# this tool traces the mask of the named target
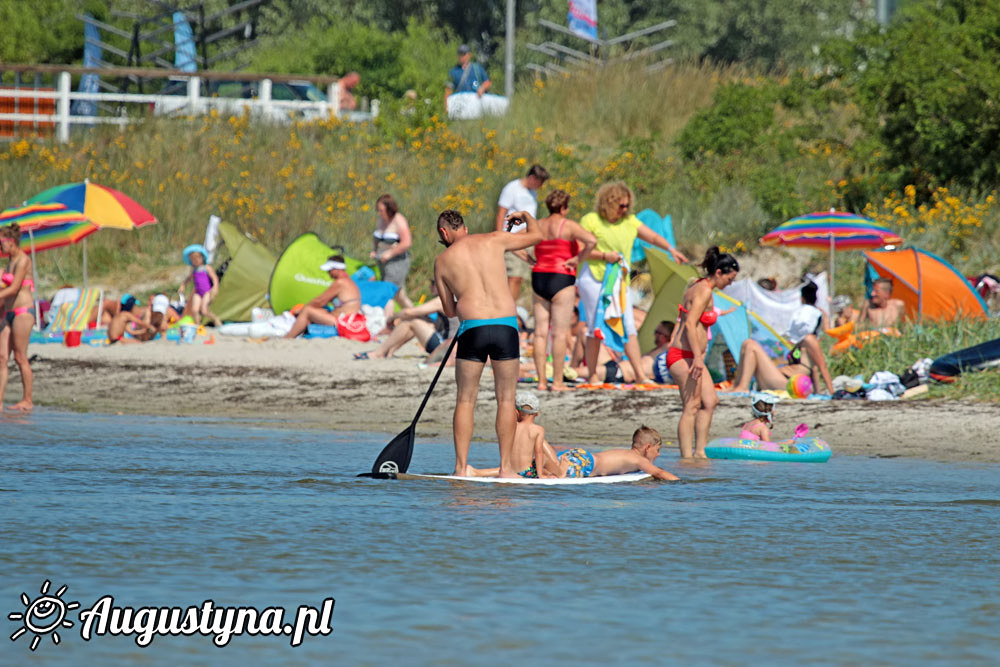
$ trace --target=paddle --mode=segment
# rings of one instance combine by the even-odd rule
[[[387,444],[377,458],[370,473],[362,473],[357,477],[370,477],[380,479],[390,479],[395,478],[396,474],[407,472],[413,451],[416,425],[433,390],[457,341],[457,335],[452,340],[424,397],[410,425]]]

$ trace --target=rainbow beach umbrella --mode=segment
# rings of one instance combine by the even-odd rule
[[[69,209],[80,212],[100,228],[111,228],[129,230],[156,222],[156,218],[147,210],[132,199],[120,191],[85,180],[86,181],[61,185],[48,189],[29,199],[27,203],[61,203]]]
[[[767,234],[760,241],[763,246],[785,246],[824,250],[828,249],[830,257],[829,296],[831,300],[835,294],[834,285],[834,252],[840,250],[867,250],[902,244],[902,238],[889,229],[864,216],[832,210],[824,212],[816,212],[793,218],[783,223]]]
[[[36,253],[80,242],[88,236],[98,231],[98,227],[87,220],[86,216],[79,212],[71,210],[61,203],[50,203],[46,204],[29,204],[0,211],[0,226],[18,223],[21,233],[21,245],[28,244],[32,258],[32,268],[34,283],[38,284]],[[41,325],[36,320],[36,326]]]
[[[86,221],[81,222],[71,222],[41,227],[36,229],[22,230],[22,243],[26,238],[30,244],[32,253],[40,252],[73,244],[80,242],[88,236],[98,231],[98,227]]]
[[[0,226],[16,223],[24,230],[68,223],[85,221],[87,217],[80,212],[72,210],[63,204],[57,203],[28,204],[18,207],[14,207],[0,211]]]
[[[48,189],[29,199],[27,203],[61,203],[70,209],[81,213],[99,229],[107,228],[129,230],[158,222],[156,218],[147,210],[125,194],[112,188],[84,180],[83,182],[64,184]],[[87,284],[86,241],[83,245],[83,274],[84,288]]]
[[[68,209],[65,205],[58,203],[50,204],[29,204],[0,211],[0,227],[16,223],[20,226],[22,243],[30,244],[31,254],[76,243],[98,230],[97,226],[88,221],[82,213]]]

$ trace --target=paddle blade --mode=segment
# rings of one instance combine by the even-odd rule
[[[393,475],[397,473],[404,473],[408,470],[414,447],[414,426],[412,425],[406,429],[389,442],[376,459],[371,472],[373,477],[383,478],[387,475]]]

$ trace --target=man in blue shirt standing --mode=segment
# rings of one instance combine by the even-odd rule
[[[458,64],[449,71],[445,94],[445,107],[447,111],[447,99],[452,93],[475,92],[479,98],[491,88],[491,82],[487,73],[483,67],[477,63],[472,62],[470,48],[464,44],[458,48]]]

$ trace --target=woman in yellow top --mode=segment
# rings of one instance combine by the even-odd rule
[[[662,237],[638,220],[629,210],[634,202],[634,195],[625,183],[617,181],[604,184],[598,191],[595,204],[596,211],[586,214],[580,221],[581,227],[595,235],[598,243],[578,271],[577,286],[587,322],[587,337],[585,351],[589,383],[594,384],[601,382],[596,370],[601,341],[596,337],[597,325],[596,318],[606,266],[610,263],[625,263],[630,256],[636,237],[669,252],[675,261],[688,262],[687,258]],[[624,324],[626,336],[625,352],[635,373],[636,383],[642,384],[651,382],[642,369],[630,294],[624,313]]]

